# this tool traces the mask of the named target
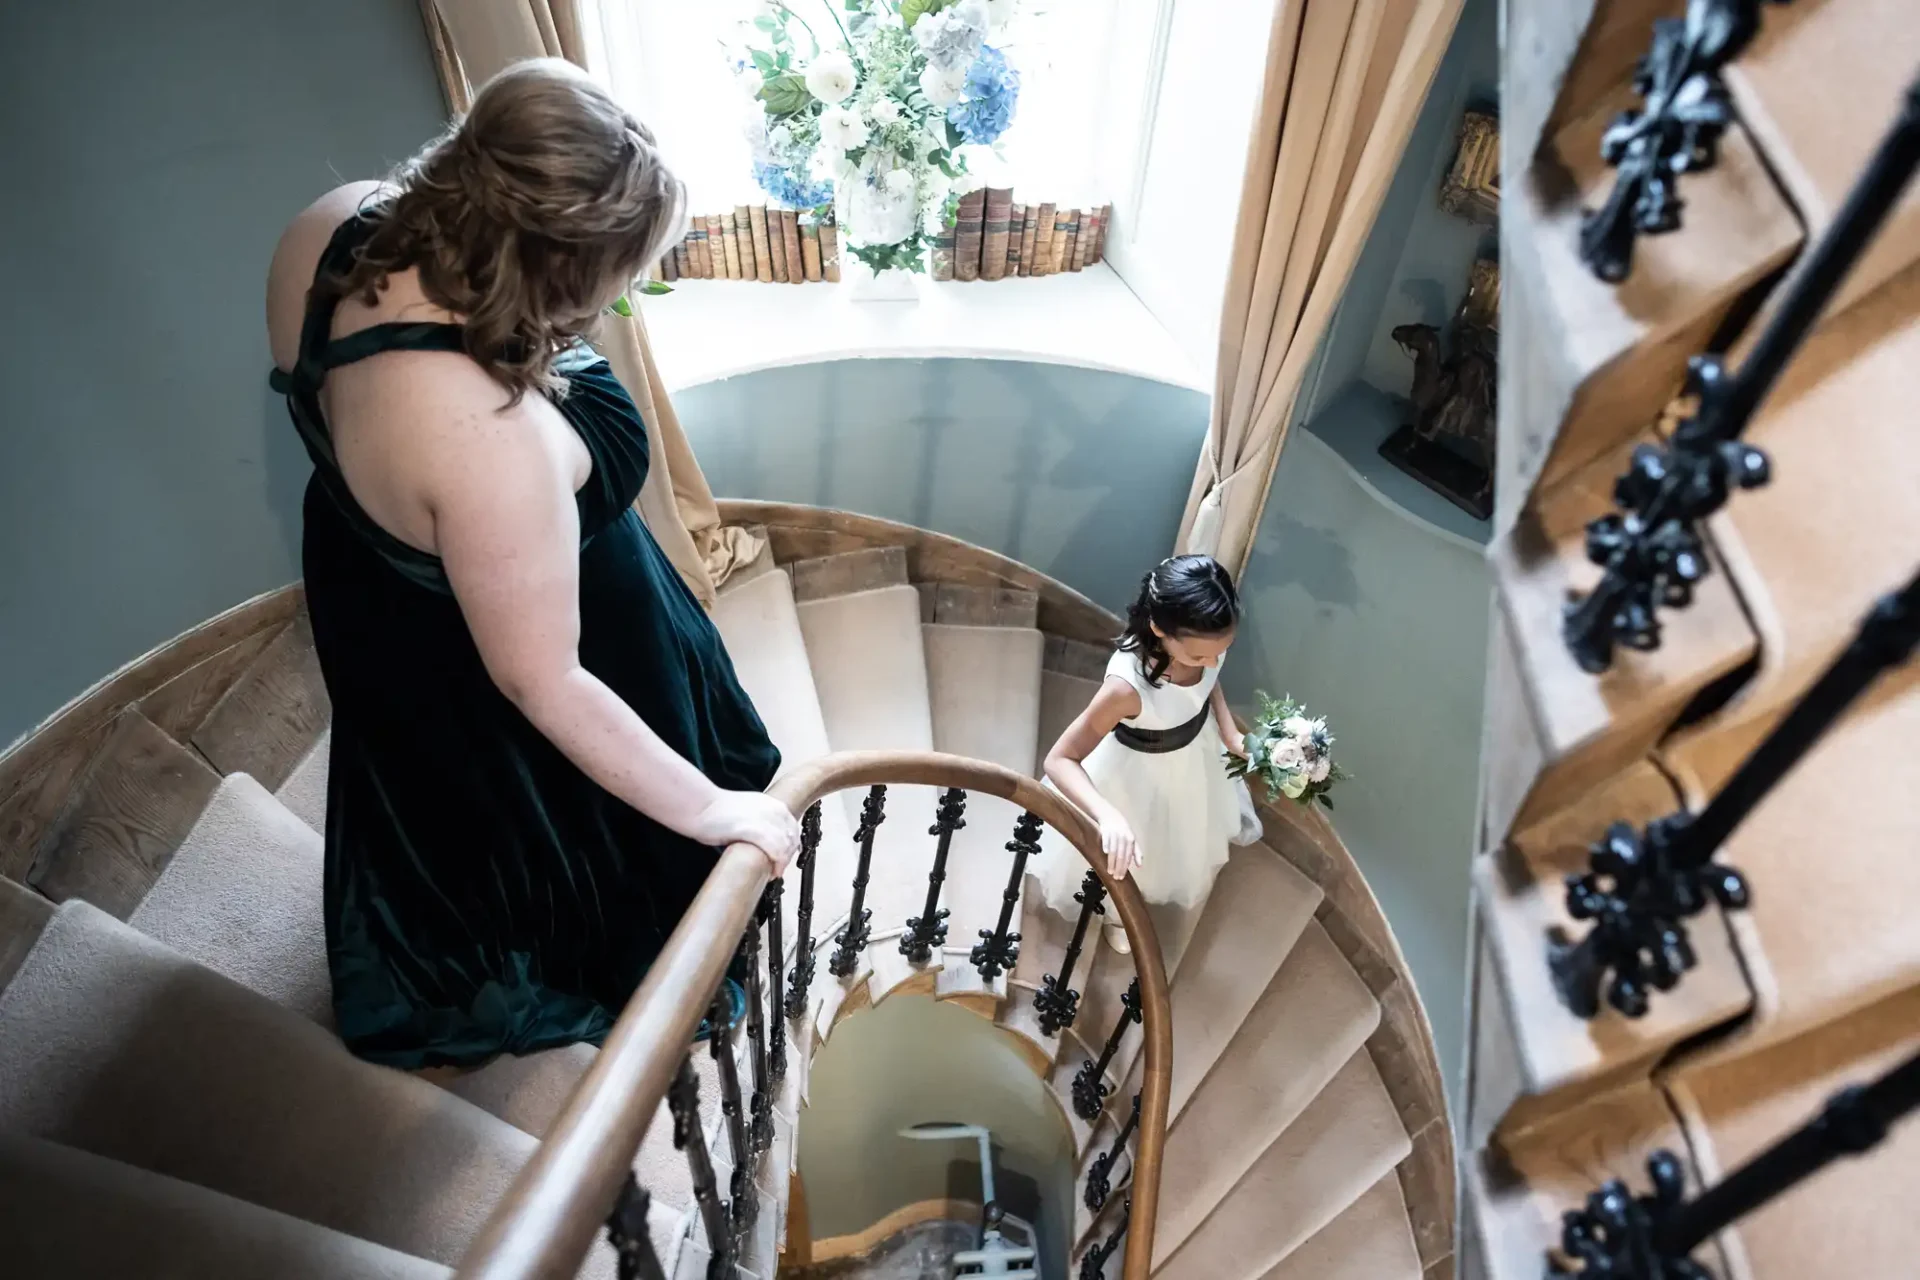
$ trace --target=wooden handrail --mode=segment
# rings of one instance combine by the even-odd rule
[[[644,1135],[755,912],[770,869],[762,852],[739,843],[725,850],[533,1158],[520,1172],[460,1264],[459,1280],[571,1280],[594,1243],[631,1168]],[[769,789],[797,815],[829,793],[877,784],[955,787],[1000,797],[1034,814],[1069,839],[1106,885],[1130,941],[1141,988],[1144,1068],[1132,1196],[1133,1207],[1122,1280],[1148,1280],[1170,1095],[1172,1028],[1167,978],[1146,907],[1133,882],[1109,879],[1093,824],[1058,793],[999,765],[937,753],[857,752],[831,755],[797,768]]]

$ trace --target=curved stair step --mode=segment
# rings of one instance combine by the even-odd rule
[[[1215,882],[1170,990],[1175,1045],[1169,1112],[1170,1124],[1176,1120],[1269,985],[1321,905],[1322,891],[1288,862],[1263,845],[1234,848]],[[1125,1069],[1126,1082],[1109,1108],[1127,1103],[1140,1086],[1142,1067],[1136,1041]]]
[[[273,794],[298,818],[317,832],[324,834],[330,757],[331,731],[330,726],[308,752],[296,765],[287,779]]]
[[[5,1239],[7,1275],[14,1280],[70,1280],[74,1277],[136,1276],[154,1280],[445,1280],[450,1268],[185,1182],[58,1144],[0,1130],[0,1237]]]
[[[134,928],[184,956],[322,1025],[332,1026],[331,986],[325,944],[322,837],[247,774],[224,777],[202,814],[129,921]]]
[[[1284,1132],[1355,1053],[1361,1052],[1380,1020],[1380,1005],[1323,929],[1312,921],[1169,1132],[1162,1169],[1162,1197],[1155,1239],[1170,1251],[1190,1236],[1239,1179]]]
[[[1422,1280],[1423,1270],[1408,1222],[1408,1213],[1397,1176],[1389,1173],[1332,1221],[1261,1278],[1265,1280]]]
[[[58,910],[0,999],[0,1125],[170,1176],[449,1266],[457,1262],[536,1145],[534,1139],[424,1080],[357,1060],[329,1032],[79,901]],[[588,1273],[612,1275],[612,1252],[595,1249]]]
[[[1250,1166],[1197,1229],[1175,1247],[1156,1239],[1154,1273],[1161,1280],[1258,1280],[1338,1216],[1412,1151],[1395,1107],[1368,1054],[1362,1049],[1349,1059],[1283,1134]]]
[[[799,617],[830,744],[834,751],[881,750],[927,751],[933,748],[927,663],[921,634],[921,597],[904,579],[905,557],[876,557],[860,552],[793,565]],[[937,807],[937,794],[931,787],[889,787],[883,820],[875,838],[865,902],[873,934],[896,936],[921,908],[934,845],[926,833]],[[842,844],[823,840],[816,873],[815,921],[843,916],[850,904],[858,853],[851,836]],[[877,949],[898,944],[884,936],[862,954],[848,982],[857,986],[872,973]],[[857,831],[866,793],[856,788],[841,794],[849,829]],[[846,594],[819,594],[844,582],[863,584],[869,571],[900,580]],[[841,574],[842,561],[860,571]]]

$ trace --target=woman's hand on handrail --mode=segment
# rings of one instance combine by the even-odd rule
[[[763,852],[772,864],[772,874],[776,879],[783,874],[798,850],[800,839],[799,824],[785,804],[764,793],[743,791],[722,791],[695,819],[689,837],[717,849],[740,842],[751,844]]]

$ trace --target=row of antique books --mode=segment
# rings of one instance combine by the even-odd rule
[[[932,254],[932,277],[937,281],[987,281],[1079,271],[1102,259],[1111,205],[1081,210],[1062,208],[1053,203],[1025,204],[1015,202],[1012,188],[982,188],[960,199],[954,223],[936,238]]]
[[[837,230],[831,221],[802,223],[796,211],[741,205],[728,213],[691,217],[688,235],[660,260],[660,273],[662,280],[695,279],[757,280],[768,283],[838,282],[840,275]]]

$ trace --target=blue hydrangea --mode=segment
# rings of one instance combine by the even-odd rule
[[[804,210],[817,208],[832,203],[835,194],[832,182],[813,180],[800,166],[776,166],[757,162],[753,167],[753,175],[758,185],[771,197],[787,207]]]
[[[1003,52],[986,45],[969,67],[961,101],[949,108],[947,118],[968,143],[984,145],[995,142],[1008,128],[1018,99],[1020,80],[1019,73],[1009,65]]]

